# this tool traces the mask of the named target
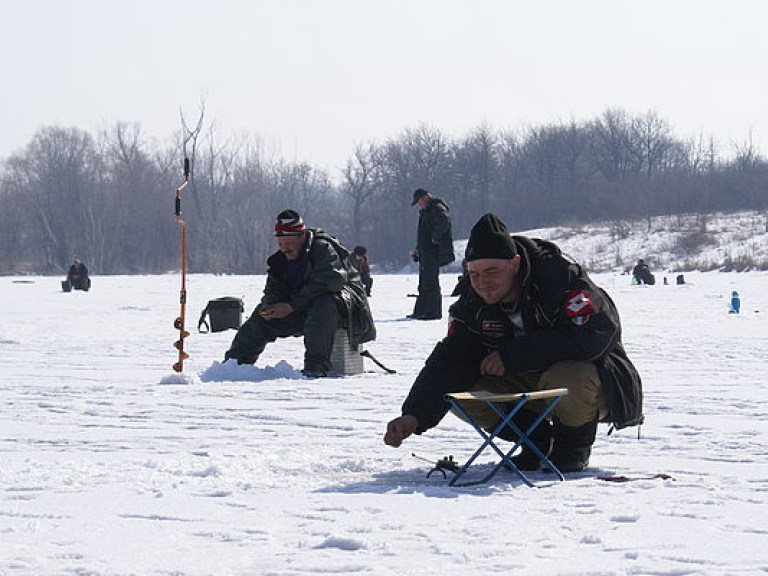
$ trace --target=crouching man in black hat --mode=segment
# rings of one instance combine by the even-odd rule
[[[618,429],[643,423],[641,379],[622,347],[619,315],[610,297],[593,283],[581,266],[565,257],[555,244],[543,240],[510,235],[504,223],[492,214],[486,214],[473,226],[466,250],[466,262],[471,285],[451,307],[448,335],[435,347],[417,378],[402,407],[402,416],[390,421],[383,441],[396,448],[411,434],[420,434],[437,425],[450,408],[443,395],[468,390],[485,390],[495,393],[516,393],[565,387],[570,391],[555,408],[552,422],[542,422],[530,439],[563,472],[577,472],[587,467],[599,420],[609,422]],[[485,406],[472,402],[464,406],[483,428],[490,431],[499,423],[499,417]],[[533,451],[524,446],[514,461],[523,470],[537,470],[541,464]],[[526,429],[537,416],[533,411],[523,410],[516,417],[517,425]],[[502,439],[514,441],[509,432]]]
[[[275,232],[279,249],[267,259],[268,271],[262,300],[254,312],[238,331],[224,360],[236,359],[238,364],[254,364],[269,342],[274,342],[278,337],[303,336],[305,349],[303,374],[309,378],[326,377],[331,367],[331,358],[335,333],[338,328],[346,328],[352,346],[373,340],[376,334],[364,287],[351,260],[351,253],[334,238],[318,228],[307,228],[301,216],[295,210],[285,210],[276,217]]]

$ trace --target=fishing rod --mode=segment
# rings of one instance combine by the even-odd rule
[[[186,268],[187,256],[186,233],[186,224],[182,217],[181,206],[181,193],[190,181],[190,163],[189,158],[185,156],[183,165],[184,177],[183,183],[177,189],[175,193],[175,214],[176,220],[181,229],[181,277],[180,300],[180,313],[173,323],[174,327],[179,331],[179,339],[174,343],[174,347],[178,350],[178,361],[173,364],[173,370],[180,373],[183,371],[183,363],[190,355],[184,351],[184,340],[191,334],[185,330],[185,321],[187,294],[186,289]]]

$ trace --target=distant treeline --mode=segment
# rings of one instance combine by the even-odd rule
[[[482,126],[455,140],[429,125],[409,129],[385,142],[363,144],[354,149],[340,174],[330,174],[307,163],[286,160],[267,153],[255,137],[221,141],[214,130],[206,128],[202,112],[195,129],[184,128],[173,145],[155,146],[138,125],[119,124],[97,136],[75,128],[43,127],[22,150],[4,161],[0,169],[0,273],[61,274],[76,256],[87,263],[93,274],[162,273],[180,268],[180,231],[174,215],[173,194],[183,181],[182,164],[185,155],[191,159],[192,180],[180,196],[187,229],[190,272],[263,273],[265,259],[275,248],[272,230],[275,214],[288,207],[298,210],[310,226],[325,228],[349,247],[364,243],[379,270],[402,268],[415,241],[417,209],[410,206],[413,190],[421,186],[446,200],[451,209],[455,238],[466,237],[474,221],[487,210],[497,212],[514,231],[552,225],[633,219],[675,214],[768,209],[768,163],[748,139],[723,151],[712,137],[676,138],[668,122],[652,111],[636,116],[612,108],[592,120],[553,123],[510,132]]]

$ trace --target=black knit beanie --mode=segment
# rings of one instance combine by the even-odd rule
[[[465,260],[469,261],[481,259],[512,259],[517,253],[515,243],[505,225],[497,216],[491,213],[487,213],[479,219],[472,229],[465,253]]]

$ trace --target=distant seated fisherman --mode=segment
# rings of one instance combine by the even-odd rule
[[[647,263],[643,259],[639,259],[632,272],[636,284],[642,284],[655,285],[655,277],[652,273]]]
[[[75,259],[70,267],[67,275],[67,279],[73,289],[78,290],[88,291],[91,285],[88,269],[84,263],[78,259]]]
[[[225,360],[234,359],[240,364],[254,364],[267,345],[277,339],[292,336],[303,336],[305,349],[303,374],[310,378],[325,377],[331,369],[331,357],[335,333],[338,328],[346,328],[352,345],[374,340],[376,333],[366,296],[359,274],[351,262],[350,252],[335,239],[320,229],[307,228],[301,216],[295,210],[285,210],[276,217],[275,232],[279,249],[267,259],[268,271],[263,296],[255,311],[240,328],[225,355]]]
[[[444,397],[447,393],[481,389],[494,393],[517,393],[565,387],[570,391],[555,408],[553,422],[544,422],[531,434],[531,440],[563,472],[579,471],[587,467],[599,420],[613,423],[616,429],[643,423],[641,379],[622,347],[619,315],[610,297],[592,282],[580,265],[566,258],[553,242],[509,234],[504,223],[493,214],[486,214],[473,226],[465,253],[470,286],[451,307],[447,337],[437,344],[414,383],[402,407],[402,415],[388,423],[384,442],[396,448],[410,435],[422,433],[437,425],[450,408]],[[468,402],[462,406],[488,432],[499,424],[499,417],[483,403]],[[537,470],[541,461],[526,445],[513,461],[523,470]],[[518,412],[515,423],[525,430],[536,419],[535,408]],[[508,429],[500,438],[515,441]]]

